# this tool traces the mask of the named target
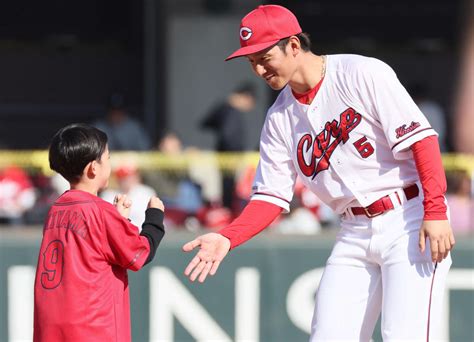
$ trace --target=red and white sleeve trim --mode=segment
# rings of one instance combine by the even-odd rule
[[[430,136],[438,136],[438,135],[434,129],[430,128],[426,128],[419,130],[406,137],[402,140],[398,142],[391,148],[394,153],[398,153],[408,148],[414,144],[415,143],[422,140],[423,139]]]
[[[247,241],[270,225],[281,212],[282,208],[273,204],[264,201],[252,200],[247,205],[239,216],[226,227],[220,230],[219,233],[229,239],[231,243],[231,249],[232,249]]]
[[[286,200],[280,197],[268,194],[257,192],[252,195],[251,200],[259,200],[267,202],[278,206],[282,208],[283,209],[283,213],[286,214],[290,212],[290,203]]]

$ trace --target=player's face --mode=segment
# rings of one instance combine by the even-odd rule
[[[97,166],[98,166],[98,170],[97,175],[99,182],[100,189],[105,189],[108,185],[109,180],[111,172],[110,157],[108,146],[107,146],[104,152],[101,157],[100,161]]]
[[[287,54],[278,46],[274,46],[270,48],[254,54],[247,55],[247,57],[255,74],[264,79],[267,84],[274,90],[280,90],[290,81],[296,67],[294,58],[290,51],[286,50]]]

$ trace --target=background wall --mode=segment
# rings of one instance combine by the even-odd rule
[[[246,133],[245,145],[250,150],[257,150],[260,132],[269,102],[269,94],[266,84],[255,77],[246,59],[239,59],[227,62],[223,60],[238,47],[238,29],[241,17],[235,16],[214,16],[206,15],[191,16],[172,16],[168,24],[169,29],[167,82],[168,88],[169,129],[176,131],[187,145],[193,145],[209,149],[214,149],[214,132],[204,131],[199,127],[199,123],[212,107],[225,100],[229,93],[242,82],[251,81],[258,89],[256,108],[245,115]]]
[[[222,60],[238,46],[237,30],[240,18],[258,5],[270,1],[244,0],[137,0],[70,1],[67,6],[59,2],[39,3],[29,0],[19,2],[5,2],[0,5],[0,120],[0,148],[24,149],[43,148],[57,129],[73,121],[92,121],[104,115],[107,96],[112,92],[122,92],[132,115],[143,122],[155,141],[166,129],[179,132],[185,143],[205,148],[213,146],[213,135],[196,127],[203,115],[241,81],[250,79],[259,86],[259,101],[255,110],[247,116],[248,146],[253,149],[266,110],[276,94],[254,77],[243,59],[226,63]],[[463,1],[425,0],[412,1],[404,0],[388,4],[369,1],[329,0],[302,0],[294,1],[276,0],[271,3],[283,4],[292,9],[299,19],[304,30],[310,33],[317,53],[357,53],[381,58],[393,66],[404,84],[417,81],[427,85],[429,94],[445,108],[451,123],[453,94],[456,88],[459,44],[463,31]],[[150,53],[150,37],[155,44],[152,57]],[[150,90],[148,80],[156,85]],[[150,7],[155,11],[150,17]]]
[[[240,340],[265,341],[307,341],[314,304],[314,296],[324,265],[332,246],[334,235],[304,236],[284,236],[268,233],[261,235],[232,252],[219,269],[218,273],[203,284],[189,282],[182,272],[192,256],[181,252],[182,244],[192,238],[193,234],[180,234],[172,231],[163,241],[153,262],[137,273],[129,272],[130,282],[133,341],[187,341],[216,339],[222,341]],[[32,302],[34,274],[40,241],[38,231],[24,232],[20,235],[0,230],[0,341],[28,341],[32,336]],[[450,341],[461,342],[474,340],[474,264],[473,237],[459,240],[452,254],[454,261],[448,279],[443,328]],[[375,341],[381,341],[378,326],[373,336]]]

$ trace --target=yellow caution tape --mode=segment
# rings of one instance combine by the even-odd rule
[[[129,151],[123,152],[111,152],[111,162],[113,169],[123,165],[130,166],[135,166],[140,170],[159,170],[175,172],[184,172],[192,167],[198,167],[203,165],[210,166],[214,166],[225,172],[235,171],[250,166],[254,167],[258,164],[259,156],[258,152],[232,153],[217,153],[212,151],[191,150],[175,155],[166,155],[156,151],[144,152]],[[0,150],[0,168],[15,165],[22,168],[29,169],[34,169],[40,171],[46,175],[51,175],[53,172],[49,169],[48,152],[45,150],[27,150],[23,151],[9,150]],[[471,175],[474,175],[474,155],[449,153],[442,155],[443,164],[446,171],[450,171],[459,170],[464,171]]]

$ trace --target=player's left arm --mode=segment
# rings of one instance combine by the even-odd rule
[[[419,246],[422,253],[425,251],[426,239],[429,239],[430,243],[431,255],[433,262],[440,262],[447,257],[450,251],[454,247],[455,241],[454,236],[447,215],[447,207],[444,196],[447,188],[445,175],[442,163],[440,150],[437,137],[433,135],[425,138],[413,144],[411,147],[424,194],[423,207],[424,205],[424,219],[419,234]]]
[[[447,216],[447,207],[445,203],[446,181],[436,134],[423,114],[398,79],[393,69],[381,61],[372,58],[366,60],[365,64],[354,73],[354,81],[357,91],[353,97],[355,102],[368,103],[366,110],[370,113],[380,122],[388,142],[396,159],[406,156],[410,148],[413,153],[425,197],[423,204],[425,211],[423,223],[420,229],[420,250],[424,252],[427,237],[430,242],[431,253],[433,261],[441,261],[446,257],[454,245],[454,237]]]

